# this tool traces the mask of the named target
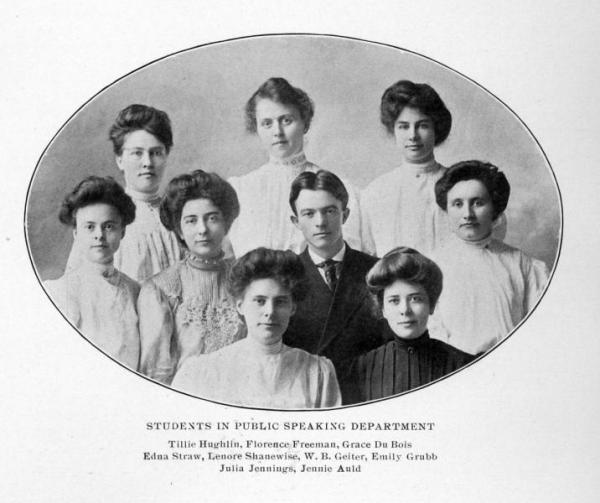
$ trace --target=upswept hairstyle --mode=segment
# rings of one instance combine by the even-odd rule
[[[273,279],[279,282],[290,291],[293,301],[297,302],[301,301],[306,297],[308,290],[308,285],[305,275],[304,267],[299,256],[288,250],[274,250],[260,247],[245,254],[234,263],[230,271],[228,279],[228,290],[235,299],[242,299],[247,288],[252,281],[263,279]]]
[[[119,213],[121,217],[123,228],[134,221],[135,217],[136,208],[131,198],[127,195],[122,187],[112,177],[108,177],[89,176],[79,183],[65,198],[62,203],[59,213],[59,220],[64,224],[72,227],[76,227],[76,214],[79,209],[89,205],[103,203],[114,207]]]
[[[166,112],[141,104],[132,104],[120,111],[115,121],[112,125],[109,131],[109,138],[113,145],[113,150],[116,156],[122,155],[122,150],[126,135],[137,130],[144,130],[157,138],[165,147],[168,154],[173,145],[173,137],[170,119]]]
[[[457,163],[450,167],[442,177],[436,182],[435,189],[436,201],[439,207],[446,211],[448,203],[447,198],[448,193],[454,185],[462,181],[473,180],[478,180],[484,184],[490,196],[493,206],[494,211],[493,218],[495,219],[506,209],[510,194],[510,185],[505,175],[495,166],[489,163],[476,160],[470,160]]]
[[[289,203],[295,215],[297,215],[296,202],[301,190],[305,189],[310,190],[323,190],[328,192],[341,202],[343,211],[347,208],[349,197],[348,193],[342,181],[332,172],[325,170],[319,170],[316,172],[306,171],[297,176],[292,183],[289,198]]]
[[[403,109],[408,106],[416,109],[431,118],[434,128],[436,146],[442,143],[449,135],[452,124],[452,115],[436,91],[429,84],[416,83],[406,80],[400,80],[388,88],[384,93],[381,99],[380,112],[380,120],[387,130],[389,134],[393,134],[395,123]]]
[[[196,170],[189,173],[180,175],[172,179],[168,184],[160,204],[159,213],[160,219],[165,228],[174,232],[182,245],[187,246],[181,237],[181,215],[186,202],[197,199],[209,199],[223,214],[228,232],[234,220],[239,216],[240,206],[235,189],[226,181],[215,173],[204,172],[203,170]]]
[[[428,296],[431,311],[433,311],[442,291],[443,283],[443,274],[437,264],[414,249],[406,247],[397,247],[385,254],[371,269],[367,274],[366,279],[368,289],[376,298],[381,309],[383,305],[384,290],[398,280],[404,281],[422,286]]]
[[[286,79],[279,77],[271,77],[258,88],[247,102],[245,108],[246,130],[250,133],[257,133],[256,106],[258,99],[269,99],[278,103],[289,106],[294,106],[298,111],[305,127],[305,134],[308,130],[312,119],[314,115],[314,104],[306,92],[299,88],[293,87]]]

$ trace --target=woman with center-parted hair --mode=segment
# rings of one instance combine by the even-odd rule
[[[136,206],[136,218],[129,227],[119,249],[115,254],[114,263],[118,269],[137,281],[141,282],[177,262],[182,256],[182,250],[174,233],[169,231],[161,224],[159,216],[159,206],[161,198],[159,191],[161,182],[166,171],[169,154],[173,145],[173,137],[170,120],[166,112],[143,104],[132,104],[120,111],[110,129],[109,138],[112,144],[117,166],[124,176],[126,193],[131,197]],[[76,242],[68,261],[67,269],[77,267],[79,255]]]
[[[58,279],[44,282],[44,286],[53,300],[65,316],[82,334],[110,356],[134,370],[138,368],[140,345],[136,305],[140,285],[115,268],[113,259],[129,226],[134,219],[136,209],[134,203],[117,182],[109,177],[90,176],[77,185],[64,199],[59,214],[60,221],[73,229],[74,242],[79,254],[77,266],[68,270]]]
[[[233,302],[226,290],[226,276],[233,260],[224,258],[222,243],[232,223],[239,213],[239,205],[236,194],[231,185],[215,174],[197,170],[187,174],[180,175],[169,182],[160,207],[160,216],[165,228],[174,232],[187,252],[182,260],[146,281],[142,286],[138,302],[140,321],[141,351],[140,371],[149,377],[168,384],[179,366],[190,356],[214,351],[243,337],[244,332]]]
[[[440,208],[447,213],[452,234],[443,246],[435,250],[432,257],[444,272],[445,286],[438,307],[430,323],[432,337],[438,338],[470,354],[478,354],[486,351],[505,338],[533,308],[539,299],[548,279],[546,263],[528,256],[520,250],[503,243],[492,235],[494,223],[507,206],[510,193],[510,185],[504,174],[491,164],[474,160],[458,163],[452,166],[435,185],[436,200]]]
[[[369,290],[376,298],[385,319],[382,337],[385,342],[379,347],[360,356],[354,361],[350,375],[353,386],[343,390],[345,403],[354,403],[382,398],[404,392],[432,382],[460,368],[472,360],[471,356],[441,341],[430,338],[427,328],[429,317],[434,311],[443,286],[443,276],[441,270],[434,262],[413,249],[405,247],[399,247],[390,251],[373,266],[367,275],[366,280]]]
[[[308,161],[304,152],[304,138],[310,127],[314,112],[313,102],[303,90],[292,86],[285,78],[270,78],[257,89],[246,104],[246,128],[248,132],[257,134],[269,158],[266,164],[243,176],[233,177],[229,180],[238,194],[242,211],[239,217],[232,227],[229,237],[235,255],[239,256],[254,248],[262,246],[274,249],[289,249],[299,254],[305,247],[306,243],[301,233],[290,221],[291,214],[288,199],[291,182],[303,171],[318,171],[319,167]],[[359,202],[355,190],[344,181],[349,193],[349,216],[344,226],[344,235],[349,245],[356,249],[372,253],[375,247],[364,233]]]
[[[444,213],[436,204],[434,190],[435,184],[447,169],[437,162],[434,154],[435,148],[446,140],[452,127],[452,115],[437,92],[428,84],[401,80],[386,89],[381,99],[380,119],[388,134],[394,137],[400,159],[400,167],[382,175],[374,180],[361,194],[361,205],[368,230],[375,244],[377,255],[382,255],[396,246],[409,246],[427,254],[442,243],[450,234]],[[506,232],[506,221],[502,213],[496,223],[495,233],[501,240]]]
[[[229,289],[236,302],[237,311],[243,319],[247,329],[247,337],[216,352],[190,358],[183,364],[173,380],[172,387],[200,397],[241,406],[286,409],[298,409],[332,407],[340,405],[341,401],[339,389],[333,364],[328,359],[282,343],[282,337],[296,308],[296,304],[306,296],[307,290],[304,267],[299,257],[290,251],[259,248],[249,252],[234,263],[229,276]]]

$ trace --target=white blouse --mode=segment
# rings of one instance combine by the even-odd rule
[[[186,361],[175,376],[172,387],[200,397],[235,405],[265,408],[288,409],[301,409],[334,407],[341,405],[341,397],[333,364],[327,358],[311,354],[300,349],[289,347],[280,343],[274,347],[269,348],[257,342],[250,336],[216,352],[191,358]]]
[[[453,235],[432,257],[444,274],[442,294],[429,323],[430,335],[470,354],[477,354],[488,350],[506,337],[533,308],[543,292],[548,279],[548,269],[544,262],[530,257],[519,250],[494,239],[488,238],[476,243],[464,241]]]
[[[134,370],[138,369],[140,349],[136,303],[140,286],[134,281],[111,266],[101,266],[85,263],[76,269],[66,272],[61,278],[44,282],[45,288],[57,306],[70,322],[88,339],[104,352]]]
[[[228,236],[235,256],[239,257],[252,249],[262,246],[274,249],[289,249],[299,254],[306,246],[306,242],[301,232],[290,221],[292,211],[289,202],[290,191],[293,180],[304,171],[318,172],[319,167],[307,161],[303,152],[282,160],[273,159],[258,169],[240,177],[233,177],[228,180],[236,191],[240,202],[240,215],[233,224]],[[361,211],[356,190],[347,182],[342,180],[349,194],[348,206],[350,214],[343,228],[344,238],[352,248],[369,253],[374,253],[374,245],[363,230]]]
[[[161,199],[158,194],[148,195],[126,188],[126,192],[132,199],[136,206],[136,216],[134,222],[127,226],[125,234],[114,257],[114,265],[117,269],[140,283],[157,273],[176,263],[183,256],[183,252],[175,234],[164,227],[160,221],[159,208]],[[67,270],[78,267],[82,260],[74,244],[68,260]]]
[[[447,214],[436,203],[434,188],[437,181],[443,176],[447,169],[434,160],[421,165],[407,164],[382,175],[369,184],[361,193],[361,206],[365,222],[365,232],[369,234],[375,245],[377,256],[382,256],[393,248],[400,246],[407,246],[415,249],[428,257],[435,248],[442,245],[451,234],[447,219]],[[506,219],[503,213],[494,224],[494,236],[501,241],[506,233]]]
[[[205,261],[189,253],[186,258],[148,280],[142,286],[138,301],[141,344],[140,371],[149,377],[164,383],[170,383],[177,369],[189,356],[215,351],[242,338],[245,334],[245,326],[239,317],[233,301],[226,292],[226,277],[231,265],[231,260],[216,259]]]

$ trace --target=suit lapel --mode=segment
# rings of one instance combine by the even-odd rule
[[[358,254],[348,246],[343,260],[341,271],[336,290],[325,327],[323,332],[319,349],[319,354],[327,346],[343,331],[348,320],[356,310],[360,308],[367,293],[365,289],[356,288],[366,280],[362,276],[362,268],[357,267],[356,261]]]

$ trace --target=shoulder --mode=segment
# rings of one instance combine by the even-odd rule
[[[120,281],[127,290],[131,292],[135,296],[139,295],[140,288],[140,284],[121,271],[118,271]]]
[[[302,349],[284,345],[285,351],[285,358],[287,359],[294,360],[305,367],[306,369],[315,370],[329,370],[333,369],[333,364],[328,358],[311,353]]]
[[[267,169],[269,164],[265,164],[260,167],[245,174],[237,176],[230,177],[228,181],[236,190],[240,189],[245,188],[245,184],[251,184],[262,181],[263,177],[268,176]]]
[[[173,265],[151,277],[143,283],[142,290],[155,288],[163,292],[168,295],[177,295],[181,288],[181,269],[185,264],[183,259]]]
[[[371,194],[372,192],[376,192],[387,189],[394,186],[394,182],[398,179],[400,172],[400,168],[396,168],[377,177],[362,191],[366,194]]]
[[[346,254],[344,258],[344,264],[352,265],[353,268],[362,270],[367,271],[378,261],[378,258],[360,251],[354,249],[347,246],[346,250]]]
[[[429,351],[433,354],[446,359],[451,363],[461,366],[473,360],[474,356],[466,353],[440,340],[429,338],[428,345]]]

